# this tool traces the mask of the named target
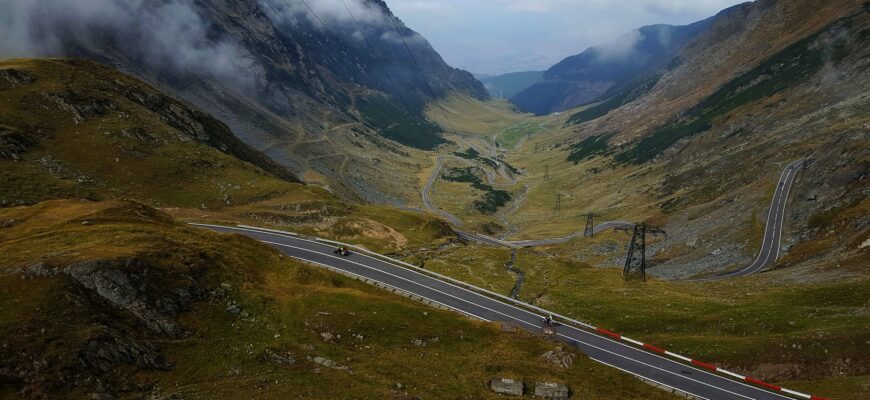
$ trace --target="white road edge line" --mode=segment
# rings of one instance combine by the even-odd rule
[[[627,345],[618,341],[610,339],[585,331],[575,328],[575,331],[584,334],[611,341],[613,343],[634,351],[640,351],[644,354],[660,358],[665,361],[681,367],[689,367],[696,371],[718,378],[723,378],[722,376],[714,374],[690,365],[681,364],[657,354],[633,347]],[[243,228],[209,224],[191,223],[191,225],[206,226],[227,229],[232,229],[259,233],[272,234],[277,236],[281,236],[280,234],[264,231],[258,229],[243,229]],[[778,393],[755,386],[747,384],[743,382],[732,380],[728,381],[739,384],[755,390],[759,390],[787,399],[788,397],[783,396]],[[691,359],[686,357],[666,350],[665,354],[685,361],[691,364]],[[286,237],[311,243],[326,246],[325,244],[299,237],[295,237],[291,235],[287,235]],[[455,287],[466,292],[480,296],[482,295],[465,288],[448,282],[441,282]],[[346,260],[308,249],[298,248],[298,249],[323,255],[329,257],[335,258],[346,261],[351,260]],[[517,310],[535,315],[535,314],[507,303],[501,303]],[[467,300],[459,299],[460,300],[488,310],[488,308],[481,306]],[[377,258],[365,255],[366,254],[359,254],[377,261],[386,262]],[[641,364],[648,365],[640,361],[635,360],[616,354],[619,356]],[[442,292],[436,289],[427,287],[429,289],[442,293],[451,297],[456,297]],[[699,382],[705,385],[719,389],[727,392],[728,391],[702,382]],[[575,339],[571,339],[588,345],[595,348],[597,347]],[[424,277],[428,275],[419,272],[413,271]],[[489,310],[501,315],[505,314],[492,310]],[[375,270],[386,274],[393,275],[383,271]],[[688,379],[682,375],[673,374],[684,378]],[[600,349],[606,352],[617,354],[606,350]],[[415,268],[420,268],[409,264],[406,264]],[[283,245],[281,246],[294,247],[296,246]],[[397,277],[406,281],[407,279],[401,277]],[[426,287],[418,283],[414,283],[420,286]],[[595,327],[590,325],[591,329],[595,329]],[[507,316],[510,318],[516,320],[516,318]],[[366,268],[373,269],[373,268],[365,266]],[[573,321],[569,317],[567,320]],[[359,264],[351,261],[353,264]],[[430,276],[429,279],[435,279]],[[453,280],[452,278],[447,277],[448,279]],[[663,371],[671,373],[669,371],[663,370]],[[662,370],[657,367],[652,367],[658,369]],[[386,258],[390,257],[382,256]]]
[[[410,283],[420,287],[440,293],[444,295],[502,316],[514,321],[536,328],[540,327],[520,319],[489,308],[465,299],[460,298],[450,294],[403,277],[398,276],[357,262],[312,250],[290,245],[260,240],[261,242],[317,254],[322,256],[339,260],[381,273]],[[711,384],[696,380],[662,368],[613,352],[572,337],[557,332],[556,335],[564,338],[569,341],[578,342],[596,349],[630,361],[639,364],[652,368],[677,377],[701,384],[720,391],[748,399],[752,399],[751,397],[745,396]],[[589,333],[577,330],[588,335]],[[529,312],[519,309],[517,309],[524,312]]]
[[[655,380],[644,377],[643,376],[616,366],[600,360],[590,357],[590,359],[599,363],[635,376],[643,380],[649,381],[662,386],[667,387],[674,390],[689,394],[701,400],[710,400],[710,399],[691,393],[681,389],[675,388],[669,385],[664,384]]]

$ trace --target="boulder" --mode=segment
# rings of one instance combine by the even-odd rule
[[[567,400],[570,396],[569,388],[565,385],[556,383],[544,382],[536,382],[535,385],[534,396],[552,400]]]
[[[574,355],[570,352],[565,351],[560,345],[554,349],[543,354],[542,354],[541,358],[561,368],[566,369],[572,366],[574,362]]]
[[[522,396],[523,392],[523,385],[522,381],[517,381],[512,379],[506,378],[492,378],[490,385],[490,389],[494,392],[500,394],[515,396]]]

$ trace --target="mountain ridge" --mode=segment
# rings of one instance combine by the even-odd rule
[[[454,90],[482,100],[488,96],[484,88],[470,73],[449,67],[425,39],[397,19],[382,0],[349,1],[350,11],[319,8],[308,10],[295,3],[249,0],[208,2],[179,1],[145,7],[143,3],[123,1],[107,5],[101,13],[85,13],[71,1],[58,2],[52,10],[41,10],[32,5],[16,5],[5,12],[9,33],[30,47],[4,42],[0,54],[31,53],[82,57],[96,60],[136,76],[208,112],[227,124],[245,143],[262,151],[303,179],[316,181],[347,197],[397,203],[406,203],[405,194],[415,183],[397,175],[382,175],[384,162],[390,171],[413,169],[406,153],[445,144],[440,129],[424,117],[425,103]],[[346,174],[347,169],[372,180],[363,188]],[[332,129],[354,123],[354,128]],[[315,141],[319,144],[316,148],[306,144]],[[338,168],[337,158],[347,167]]]

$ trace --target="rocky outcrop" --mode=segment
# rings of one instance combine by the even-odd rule
[[[32,75],[24,71],[18,69],[12,68],[7,68],[5,69],[0,69],[0,78],[4,79],[10,86],[14,88],[29,85],[35,82],[36,80]]]
[[[79,354],[83,363],[102,372],[109,372],[116,366],[120,364],[133,365],[141,369],[164,370],[171,370],[172,366],[159,351],[157,347],[149,343],[136,341],[115,331],[107,329],[106,333],[97,337],[89,339]]]
[[[192,279],[172,289],[162,288],[155,290],[153,277],[148,276],[161,273],[152,269],[145,261],[135,258],[116,260],[95,260],[75,263],[63,268],[61,272],[68,275],[84,288],[100,299],[119,309],[129,312],[153,332],[179,338],[185,334],[174,321],[174,317],[187,308],[192,301],[203,298],[204,291],[196,286]]]
[[[20,155],[24,153],[29,149],[37,144],[37,141],[32,137],[21,132],[9,130],[2,127],[0,127],[0,159],[7,159],[16,160],[20,159]]]
[[[565,369],[569,368],[574,364],[575,356],[573,353],[565,351],[562,346],[558,346],[553,350],[548,351],[541,355],[542,359],[561,368]]]
[[[121,93],[129,100],[157,114],[164,122],[180,131],[184,136],[179,136],[179,140],[193,140],[208,145],[228,154],[255,165],[285,180],[293,182],[302,182],[285,167],[278,164],[274,161],[241,141],[225,124],[212,117],[185,104],[162,94],[153,89],[115,80],[115,89]]]
[[[82,123],[89,118],[105,115],[108,111],[117,110],[116,104],[107,99],[77,91],[57,91],[59,92],[39,93],[42,97],[58,105],[62,109],[72,115],[73,121],[77,124]]]

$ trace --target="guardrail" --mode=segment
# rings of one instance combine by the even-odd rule
[[[720,368],[715,365],[678,354],[653,345],[629,338],[618,333],[547,310],[518,300],[420,267],[352,244],[314,237],[305,237],[296,233],[244,225],[237,225],[237,227],[285,235],[306,240],[338,246],[345,246],[373,258],[379,259],[392,264],[409,268],[424,274],[456,285],[515,305],[545,315],[551,315],[563,323],[568,322],[573,325],[619,341],[630,343],[649,352],[664,356],[668,356],[689,364],[771,391],[788,394],[800,398],[812,400],[830,400],[825,398],[787,389],[780,386],[768,383],[752,377],[739,374]],[[465,312],[457,310],[461,313],[470,316]]]

